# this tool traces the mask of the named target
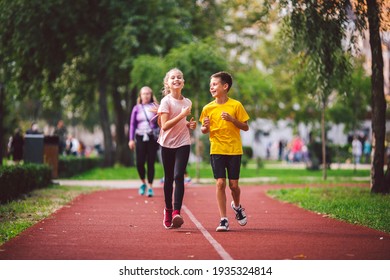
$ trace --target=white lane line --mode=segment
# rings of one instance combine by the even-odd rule
[[[216,251],[221,257],[224,260],[233,260],[233,259],[225,250],[211,235],[202,225],[195,217],[189,209],[184,205],[182,205],[182,208],[186,213],[192,221],[201,232],[209,243],[213,246]]]

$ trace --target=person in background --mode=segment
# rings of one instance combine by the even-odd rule
[[[363,144],[363,153],[365,158],[365,162],[366,164],[370,163],[371,157],[371,152],[372,146],[370,140],[368,139],[368,135],[367,137],[366,135],[365,140]]]
[[[359,140],[357,136],[354,136],[352,143],[352,152],[353,160],[354,164],[359,164],[360,162],[361,157],[362,153],[362,144],[360,140]]]
[[[137,102],[137,103],[133,108],[130,119],[129,141],[128,145],[131,150],[135,150],[136,154],[136,164],[139,177],[142,183],[139,189],[139,194],[143,195],[147,192],[148,197],[152,197],[154,195],[153,184],[155,173],[155,164],[158,148],[157,140],[152,130],[158,127],[156,112],[157,102],[150,87],[145,86],[141,88]],[[146,180],[146,172],[145,163],[147,167],[147,183]]]
[[[26,134],[43,134],[39,131],[39,127],[37,123],[35,122],[34,121],[31,125],[30,130],[29,128],[26,132]]]
[[[65,153],[66,145],[66,137],[68,133],[63,121],[64,120],[59,120],[53,134],[54,135],[58,136],[59,140],[59,155],[63,155]]]
[[[24,140],[24,138],[22,132],[20,128],[17,128],[15,131],[14,135],[11,137],[10,142],[10,146],[9,144],[10,151],[9,151],[12,156],[13,160],[15,163],[19,163],[23,158]]]
[[[78,139],[76,138],[71,134],[69,134],[67,139],[66,142],[66,154],[69,155],[77,156],[79,155],[80,143]]]

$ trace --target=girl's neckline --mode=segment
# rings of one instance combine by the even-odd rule
[[[175,99],[176,100],[180,100],[178,101],[184,100],[184,97],[181,93],[179,96],[175,96],[171,93],[170,92],[171,97]]]

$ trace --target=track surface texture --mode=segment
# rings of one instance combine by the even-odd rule
[[[267,196],[265,191],[278,186],[241,186],[241,201],[248,217],[248,224],[242,227],[235,221],[233,211],[228,209],[230,232],[215,232],[219,219],[215,195],[215,186],[194,185],[186,187],[182,215],[185,221],[180,229],[165,229],[162,224],[164,203],[162,187],[155,188],[155,196],[151,198],[138,195],[136,188],[114,189],[104,190],[81,196],[46,219],[33,226],[0,247],[0,259],[7,260],[192,260],[274,260],[297,259],[321,260],[390,260],[390,235],[385,233],[361,226],[350,224],[307,211],[291,204],[280,202]],[[228,205],[230,205],[230,195],[227,189]]]

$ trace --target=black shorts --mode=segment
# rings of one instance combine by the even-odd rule
[[[214,176],[215,179],[222,178],[226,178],[226,172],[227,170],[228,179],[237,180],[239,179],[241,162],[241,155],[229,155],[212,154],[210,157],[211,164]]]

